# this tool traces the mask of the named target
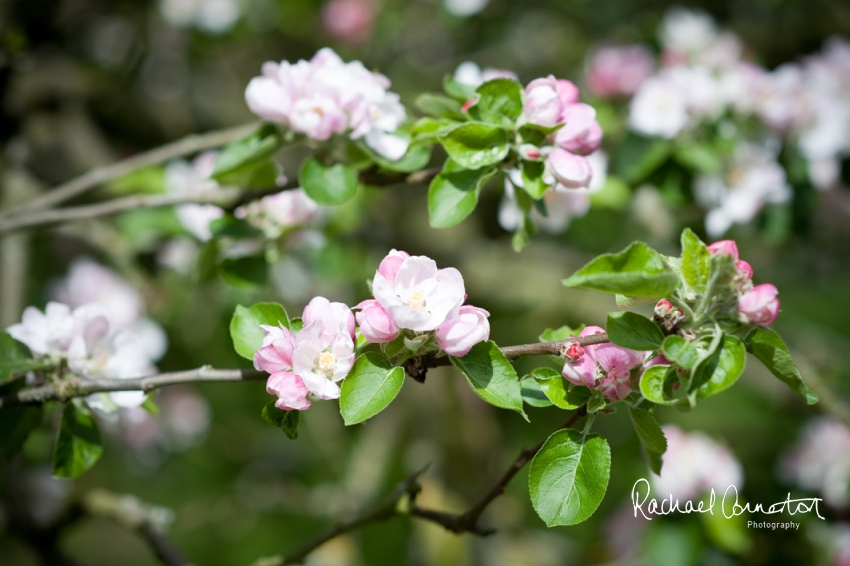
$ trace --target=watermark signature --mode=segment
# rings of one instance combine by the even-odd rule
[[[701,500],[696,503],[688,499],[683,504],[671,494],[666,498],[659,500],[651,497],[651,487],[648,479],[640,478],[635,483],[630,493],[635,517],[639,514],[650,521],[653,517],[675,513],[709,513],[713,515],[717,498],[715,491],[711,489],[708,501]],[[784,500],[769,505],[747,502],[742,505],[739,501],[737,486],[731,485],[726,489],[720,502],[720,512],[728,519],[747,513],[776,514],[786,512],[791,515],[815,512],[818,518],[824,520],[819,511],[818,503],[824,500],[817,498],[791,499],[790,492]],[[800,523],[776,523],[748,521],[748,527],[773,529],[780,528],[798,528]],[[645,494],[641,495],[642,491],[639,486],[645,486]]]

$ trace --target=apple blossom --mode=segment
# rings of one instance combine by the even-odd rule
[[[531,81],[525,88],[526,96],[524,107],[524,115],[528,122],[542,126],[551,127],[562,122],[562,113],[565,107],[559,94],[559,84],[553,75]]]
[[[586,76],[588,87],[594,95],[602,97],[617,95],[630,95],[635,93],[642,83],[654,74],[654,65],[651,53],[644,45],[632,45],[623,47],[605,46],[600,48],[594,52],[590,59]]]
[[[287,126],[295,132],[320,141],[329,139],[336,134],[348,133],[351,139],[362,139],[376,152],[389,159],[396,160],[403,156],[407,149],[407,142],[393,133],[406,121],[406,113],[397,94],[387,91],[391,83],[385,76],[369,71],[358,61],[346,63],[331,49],[323,48],[309,61],[301,60],[294,64],[284,61],[279,64],[268,62],[262,66],[262,75],[252,79],[246,88],[245,97],[249,108],[262,119]]]
[[[632,130],[645,135],[672,139],[688,125],[687,101],[676,85],[669,80],[661,76],[656,76],[648,79],[642,84],[631,101],[629,111],[629,125]]]
[[[471,61],[465,61],[458,66],[453,76],[454,80],[459,83],[476,88],[485,82],[498,78],[506,78],[518,81],[517,75],[511,71],[505,69],[487,68],[482,69],[475,63]]]
[[[371,343],[385,343],[393,340],[399,335],[399,328],[385,309],[375,299],[370,299],[362,302],[353,308],[361,310],[356,315],[357,322],[364,337]]]
[[[573,153],[584,156],[595,152],[601,144],[603,133],[601,128],[595,118],[596,110],[587,104],[577,103],[565,107],[562,113],[564,124],[554,135],[555,143],[562,148]]]
[[[600,390],[610,400],[623,400],[631,391],[631,370],[642,363],[645,354],[608,343],[575,348],[572,344],[566,353],[564,366],[562,372],[563,377],[572,383]],[[581,330],[580,337],[604,333],[604,329],[596,326],[589,326]]]
[[[720,240],[707,246],[708,251],[713,255],[721,254],[730,255],[737,261],[739,258],[739,254],[736,242],[733,240]]]
[[[292,356],[295,345],[295,340],[290,330],[282,326],[260,325],[265,335],[262,345],[255,353],[253,363],[256,370],[263,371],[273,374],[292,369]]]
[[[332,0],[324,6],[322,13],[322,22],[325,29],[335,38],[353,45],[365,43],[371,35],[375,20],[380,10],[378,3],[374,0]]]
[[[293,373],[285,371],[279,371],[271,375],[267,381],[267,392],[278,397],[278,399],[275,403],[275,407],[282,410],[306,410],[310,408],[311,402],[308,398],[309,391],[302,378]]]
[[[780,306],[780,302],[777,297],[778,291],[776,287],[769,283],[757,285],[738,298],[738,311],[741,322],[758,326],[768,326],[773,323],[779,314]]]
[[[255,200],[234,210],[234,215],[238,218],[244,219],[250,224],[260,229],[269,238],[274,239],[280,237],[287,229],[311,223],[319,216],[320,208],[318,204],[310,198],[302,188],[287,190]]]
[[[454,268],[437,269],[436,263],[432,259],[422,256],[403,257],[404,252],[397,252],[393,250],[382,263],[373,280],[373,291],[375,299],[390,315],[399,327],[416,331],[429,331],[437,329],[440,325],[456,316],[465,298],[464,284],[461,274]],[[399,258],[403,258],[399,264]]]
[[[548,170],[557,181],[566,188],[570,189],[587,187],[592,177],[593,172],[590,164],[587,159],[579,155],[576,155],[564,149],[559,148],[549,154],[546,163]]]
[[[815,491],[822,496],[827,505],[837,509],[845,509],[850,501],[850,435],[850,429],[843,423],[837,419],[825,417],[816,417],[807,422],[794,445],[782,460],[780,470],[782,476],[789,482],[807,490]]]
[[[167,192],[174,194],[198,194],[211,192],[219,188],[218,182],[210,178],[213,172],[218,155],[217,151],[208,151],[197,156],[191,164],[184,160],[175,160],[168,163],[165,169],[165,187]],[[225,213],[220,207],[209,204],[183,204],[175,208],[178,219],[185,229],[201,241],[207,241],[213,237],[209,225],[212,221],[222,217]]]
[[[450,355],[457,357],[465,356],[475,344],[489,340],[490,328],[488,320],[489,314],[486,310],[468,305],[460,306],[458,315],[439,326],[436,335],[440,348]]]
[[[15,339],[25,344],[31,351],[34,356],[64,356],[76,338],[82,339],[84,344],[92,347],[106,337],[110,325],[101,307],[94,304],[82,305],[73,310],[66,304],[49,301],[43,313],[32,305],[23,311],[22,321],[7,328],[7,332]]]

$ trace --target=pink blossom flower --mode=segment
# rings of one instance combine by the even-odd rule
[[[88,347],[92,347],[106,337],[110,325],[101,306],[94,304],[83,305],[73,310],[63,303],[49,302],[44,313],[31,306],[24,310],[21,322],[7,328],[7,332],[14,338],[28,346],[34,356],[47,355],[65,355],[75,338],[80,337]]]
[[[571,81],[563,79],[557,79],[557,88],[558,96],[564,108],[566,108],[571,105],[578,103],[579,97],[579,88]]]
[[[767,283],[755,286],[739,298],[738,303],[739,318],[743,323],[759,326],[768,326],[773,323],[779,314],[780,306],[780,302],[777,297],[778,291],[774,285]]]
[[[623,400],[631,391],[631,370],[643,362],[644,353],[620,347],[610,343],[582,347],[573,343],[565,354],[565,363],[562,373],[565,379],[575,384],[598,389],[610,400]],[[604,329],[596,326],[589,326],[582,330],[579,336],[587,336],[604,333]]]
[[[279,237],[286,229],[311,223],[318,217],[320,209],[319,205],[309,197],[302,188],[287,190],[255,200],[235,210],[234,215],[245,220],[252,225],[262,230],[266,236],[273,239]]]
[[[375,298],[382,307],[387,310],[392,318],[399,327],[419,331],[428,331],[437,329],[440,325],[456,316],[465,298],[464,282],[461,274],[454,268],[437,269],[436,263],[432,259],[422,256],[405,257],[399,265],[397,258],[404,252],[391,252],[389,256],[383,261],[373,281],[373,291]]]
[[[569,152],[563,149],[557,149],[548,156],[546,163],[549,170],[556,180],[566,188],[578,188],[587,187],[592,177],[593,172],[589,162],[583,157]]]
[[[279,371],[271,375],[267,381],[267,392],[278,397],[278,399],[275,403],[275,407],[282,410],[305,410],[310,408],[311,402],[308,398],[309,391],[302,378],[293,373],[285,371]]]
[[[465,356],[474,345],[489,339],[490,329],[488,320],[489,314],[486,310],[469,305],[460,306],[457,316],[449,320],[438,327],[436,335],[440,348],[450,355],[457,357]]]
[[[365,43],[371,35],[374,23],[380,8],[374,0],[332,0],[324,6],[322,13],[322,23],[326,30],[335,38],[353,45]]]
[[[340,332],[340,322],[323,317],[315,320],[300,331],[297,337],[293,354],[293,372],[301,378],[309,391],[323,400],[339,398],[340,390],[338,382],[345,378],[354,363],[355,357],[353,339],[345,332]]]
[[[597,110],[586,104],[579,103],[567,106],[562,113],[562,120],[565,124],[555,134],[555,142],[562,148],[573,153],[581,155],[587,155],[597,150],[600,146],[603,134],[602,130],[595,118]]]
[[[404,261],[410,257],[408,253],[403,251],[398,251],[394,249],[389,252],[389,253],[381,262],[377,271],[390,282],[395,283],[396,274]]]
[[[571,344],[566,353],[565,359],[565,363],[562,373],[563,377],[572,383],[592,388],[596,385],[597,366],[594,354],[596,346],[594,345],[583,347],[577,344]],[[603,333],[606,331],[598,326],[588,326],[583,329],[579,335],[580,337]]]
[[[399,335],[399,328],[385,309],[375,299],[371,299],[362,302],[354,308],[360,310],[356,315],[356,320],[364,337],[371,343],[385,343],[393,340]]]
[[[295,340],[289,329],[282,326],[261,325],[261,328],[266,335],[261,347],[255,353],[253,361],[255,369],[272,374],[292,369],[292,356],[295,345]]]
[[[293,131],[307,135],[311,139],[322,141],[345,131],[347,127],[347,118],[345,112],[333,98],[319,93],[311,97],[299,99],[293,106],[292,111],[289,116],[289,123]]]
[[[553,75],[547,77],[535,79],[526,86],[526,99],[524,107],[525,116],[528,122],[548,127],[554,126],[561,122],[564,106],[559,93],[560,88],[557,80]]]
[[[744,277],[748,279],[752,279],[754,272],[750,264],[744,260],[740,260],[736,262],[736,268]]]
[[[632,391],[630,374],[612,374],[600,379],[597,389],[602,392],[605,397],[613,401],[624,400]]]
[[[616,47],[609,46],[600,48],[591,56],[587,73],[587,84],[592,93],[603,98],[614,95],[631,95],[635,93],[642,83],[654,74],[654,65],[651,53],[644,45],[630,45],[632,46]]]
[[[316,322],[322,322],[317,328],[321,328],[321,332],[326,335],[332,341],[336,340],[338,335],[347,334],[351,340],[355,340],[355,318],[350,308],[342,303],[329,301],[323,297],[315,297],[305,308],[302,315],[302,319],[305,327],[309,326]]]
[[[732,256],[737,261],[739,258],[739,252],[735,241],[731,240],[721,240],[708,245],[707,248],[712,255],[723,254]]]

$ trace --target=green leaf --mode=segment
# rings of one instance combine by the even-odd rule
[[[298,436],[298,429],[300,418],[300,411],[296,410],[281,410],[275,406],[275,401],[271,401],[264,406],[261,415],[265,421],[273,426],[281,428],[288,438],[295,440]]]
[[[656,324],[644,316],[628,311],[614,312],[608,314],[606,328],[609,340],[616,345],[639,351],[645,351],[658,349],[664,339],[663,334]]]
[[[81,404],[77,405],[73,402],[66,404],[63,411],[54,453],[53,473],[54,477],[76,478],[91,468],[98,461],[102,454],[101,438],[95,421],[89,411]]]
[[[555,329],[548,328],[543,331],[538,338],[540,342],[547,342],[564,340],[574,336],[578,336],[583,329],[585,325],[582,324],[575,328],[570,327],[565,325]]]
[[[390,171],[407,173],[421,170],[427,165],[431,157],[431,146],[425,143],[411,143],[406,152],[402,157],[395,161],[386,158],[375,152],[364,143],[360,145],[368,156],[383,169]]]
[[[712,147],[702,144],[679,144],[676,148],[673,154],[675,160],[684,167],[694,170],[699,173],[710,174],[718,173],[722,167],[722,156]]]
[[[587,264],[563,282],[565,286],[615,294],[620,294],[630,297],[662,297],[674,292],[678,279],[676,273],[667,266],[659,253],[643,242],[634,242],[621,252],[614,254],[602,254]]]
[[[340,410],[346,425],[351,425],[359,423],[377,414],[387,407],[397,395],[401,389],[404,381],[405,373],[403,367],[394,367],[386,357],[374,352],[368,352],[358,357],[354,365],[342,384],[340,399]]]
[[[452,160],[462,167],[471,170],[478,169],[501,162],[507,155],[510,149],[508,133],[504,128],[480,122],[467,122],[450,131],[439,139]]]
[[[521,394],[525,403],[531,406],[540,408],[552,406],[553,402],[548,397],[539,384],[533,377],[527,376],[520,382]]]
[[[20,451],[29,434],[40,425],[42,418],[42,407],[30,405],[19,405],[6,408],[0,411],[0,448],[0,453],[8,460]]]
[[[211,177],[217,181],[224,182],[235,174],[241,174],[258,167],[284,143],[276,127],[270,124],[265,124],[255,132],[244,138],[226,146],[217,157],[214,170]]]
[[[324,165],[320,160],[314,157],[309,157],[302,163],[299,175],[299,180],[306,193],[316,202],[321,205],[339,205],[351,199],[355,194],[358,184],[358,176],[355,169],[346,165],[339,163],[329,166]]]
[[[447,119],[439,119],[427,117],[423,117],[416,121],[411,127],[410,132],[414,140],[420,142],[427,142],[434,141],[442,135],[444,135],[460,123],[456,121]]]
[[[642,452],[651,470],[656,474],[660,474],[662,465],[662,456],[667,448],[667,442],[662,430],[652,414],[647,410],[636,408],[629,406],[629,413],[640,443]]]
[[[227,282],[236,287],[252,287],[264,285],[268,278],[268,265],[264,256],[247,256],[235,258],[224,258],[219,266],[219,271],[222,276]]]
[[[725,335],[722,343],[715,354],[718,358],[716,366],[708,379],[700,385],[697,391],[697,397],[704,398],[717,394],[731,387],[742,375],[746,364],[746,353],[745,346],[742,340],[735,336]]]
[[[598,507],[604,497],[609,479],[611,462],[610,448],[606,440],[598,434],[583,435],[575,430],[560,430],[550,436],[532,461],[529,474],[529,487],[532,503],[535,510],[548,527],[581,523],[591,516]]]
[[[505,78],[498,78],[481,84],[476,90],[478,101],[468,110],[469,114],[473,119],[504,126],[512,127],[523,110],[522,93],[522,88],[517,81]]]
[[[46,362],[36,360],[32,359],[28,348],[23,344],[19,342],[6,332],[0,332],[0,382],[11,378],[17,372],[25,372],[34,369],[38,369],[47,367]]]
[[[517,374],[513,366],[505,357],[493,341],[477,343],[466,355],[461,358],[450,356],[451,363],[462,373],[473,390],[485,401],[497,407],[514,410],[527,419],[523,409],[523,403],[520,386]]]
[[[590,393],[587,388],[576,386],[568,383],[559,372],[551,368],[544,367],[534,369],[530,374],[538,383],[540,388],[549,400],[556,406],[565,410],[574,410],[585,404],[590,398]]]
[[[808,405],[815,404],[818,400],[818,395],[805,384],[801,375],[792,358],[789,350],[779,335],[769,328],[755,328],[745,337],[746,349],[765,365],[770,372],[787,385]]]
[[[677,380],[676,375],[675,366],[663,365],[654,365],[645,370],[640,380],[640,389],[645,398],[653,403],[664,405],[679,405],[688,404],[687,399],[671,399],[668,393],[672,390],[672,386]]]
[[[159,414],[159,408],[153,398],[154,393],[152,392],[146,396],[145,400],[141,406],[143,409],[151,415],[155,416]]]
[[[667,359],[681,367],[690,370],[699,359],[699,353],[692,343],[681,336],[677,335],[670,335],[665,338],[662,344],[662,353]]]
[[[681,268],[683,277],[690,287],[699,293],[705,292],[709,277],[711,265],[711,254],[703,242],[687,227],[682,233],[681,237],[682,251],[682,259]]]
[[[457,120],[466,120],[466,116],[462,113],[462,104],[456,99],[441,95],[429,93],[423,93],[417,97],[414,103],[421,111],[432,116]]]
[[[443,81],[443,87],[446,93],[453,98],[461,102],[473,99],[475,95],[475,87],[470,85],[464,84],[457,81],[450,75],[447,75]]]
[[[209,228],[212,234],[216,237],[222,237],[238,239],[249,238],[253,238],[261,236],[262,232],[245,221],[236,218],[229,214],[214,220],[209,224]]]
[[[290,324],[287,314],[283,306],[277,303],[265,302],[255,304],[247,308],[238,304],[230,323],[230,333],[236,352],[242,357],[252,360],[256,351],[261,347],[265,334],[259,325],[277,326],[282,323],[285,327],[289,328]]]
[[[435,228],[443,228],[456,225],[468,216],[476,207],[481,189],[486,182],[496,172],[495,168],[489,167],[473,170],[466,169],[451,160],[447,160],[441,172],[431,182],[428,194],[428,205],[430,225]]]
[[[545,168],[544,164],[541,162],[522,160],[522,170],[523,188],[533,199],[541,199],[546,192],[552,187],[548,184],[543,181],[543,176]]]
[[[561,128],[563,125],[559,125],[551,127],[542,126],[537,124],[523,124],[518,131],[524,142],[539,146],[546,145],[546,141],[548,136]]]

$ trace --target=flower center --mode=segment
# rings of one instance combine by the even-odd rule
[[[425,303],[425,299],[424,295],[421,291],[417,290],[410,295],[408,299],[408,305],[415,310],[419,311],[423,310]]]
[[[327,375],[331,375],[334,372],[336,364],[336,360],[335,356],[331,353],[326,351],[320,354],[317,361],[317,365],[319,370]]]
[[[322,108],[318,106],[314,107],[314,112],[320,117],[324,117],[324,112]]]

